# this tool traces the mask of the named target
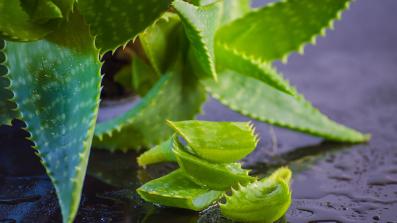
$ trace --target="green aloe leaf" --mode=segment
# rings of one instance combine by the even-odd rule
[[[206,208],[218,199],[223,193],[222,191],[217,191],[204,188],[192,182],[186,175],[182,170],[177,170],[167,175],[149,182],[137,189],[138,194],[146,201],[166,206],[175,207],[194,210],[198,211],[202,210]]]
[[[369,140],[369,135],[364,135],[352,129],[348,128],[336,123],[328,118],[316,109],[300,95],[292,96],[279,91],[263,82],[253,78],[245,76],[233,70],[223,70],[219,75],[219,82],[205,80],[204,84],[209,92],[222,103],[226,105],[230,108],[252,118],[282,127],[288,128],[335,141],[357,143]]]
[[[285,214],[291,203],[291,191],[289,187],[289,180],[291,179],[284,176],[291,177],[291,172],[288,168],[283,168],[277,171],[269,177],[245,186],[241,186],[236,190],[233,189],[231,197],[226,195],[226,201],[224,204],[220,204],[222,214],[229,218],[237,221],[250,222],[254,222],[273,223]]]
[[[95,133],[96,139],[94,143],[96,147],[114,150],[120,150],[135,149],[143,147],[149,147],[158,144],[171,136],[173,132],[166,124],[165,120],[169,119],[178,120],[193,119],[200,111],[206,97],[205,91],[193,76],[189,76],[182,72],[171,70],[165,74],[147,94],[133,107],[128,111],[122,115],[104,122],[98,123]]]
[[[214,50],[214,38],[216,30],[220,22],[222,14],[222,3],[221,1],[211,4],[203,6],[196,6],[181,0],[174,0],[173,5],[181,19],[185,29],[185,32],[191,44],[190,53],[189,58],[193,61],[193,65],[197,64],[194,70],[198,69],[198,75],[202,75],[216,79],[215,59]]]
[[[226,24],[243,16],[251,10],[250,4],[252,0],[224,0],[223,3],[223,14],[221,22],[222,24]]]
[[[223,8],[223,12],[221,21],[221,25],[229,23],[234,20],[240,17],[241,17],[251,10],[250,4],[252,0],[222,0]],[[197,6],[203,6],[211,4],[216,2],[220,0],[192,0],[191,3]]]
[[[227,45],[216,47],[216,56],[218,67],[225,67],[237,71],[239,74],[248,76],[259,80],[275,88],[288,94],[295,95],[297,90],[290,86],[288,82],[283,79],[281,75],[272,67],[270,63],[264,63],[259,61],[255,61],[253,58],[249,58],[242,54],[232,49],[227,48]]]
[[[157,20],[143,32],[139,36],[142,46],[152,66],[156,72],[160,75],[166,72],[171,64],[174,62],[178,55],[178,49],[183,49],[182,45],[184,40],[181,38],[184,38],[181,23],[179,18],[176,14],[167,12]]]
[[[169,126],[185,139],[188,145],[196,155],[206,160],[217,163],[224,163],[237,161],[243,158],[254,150],[257,144],[258,139],[251,124],[247,122],[213,122],[192,120],[190,121],[182,121],[174,122],[168,121]]]
[[[249,57],[253,57],[260,61],[265,62],[281,59],[285,61],[290,52],[297,51],[303,52],[303,48],[306,43],[310,42],[315,43],[315,38],[319,35],[325,35],[325,30],[332,27],[333,21],[340,18],[341,12],[349,6],[351,0],[287,0],[270,4],[260,9],[251,12],[229,24],[224,26],[218,31],[216,41]]]
[[[96,36],[96,46],[101,49],[101,54],[109,50],[115,50],[116,48],[125,44],[132,39],[133,39],[148,26],[154,22],[161,14],[167,10],[172,0],[156,0],[152,1],[140,0],[121,0],[117,1],[105,0],[78,0],[78,7],[90,26],[92,34]]]
[[[69,14],[69,13],[73,11],[74,5],[76,1],[77,0],[52,0],[60,9],[62,11],[63,17],[64,17],[68,18]]]
[[[7,59],[4,50],[6,46],[6,42],[5,41],[0,39],[0,125],[2,124],[11,125],[12,119],[20,117],[19,113],[16,109],[16,105],[12,99],[13,99],[13,94],[11,90],[10,89],[10,81],[8,75],[9,72]]]
[[[32,20],[33,21],[39,24],[44,24],[50,20],[53,19],[58,19],[63,18],[62,12],[56,4],[50,0],[21,0],[21,4],[25,11],[28,12]]]
[[[0,37],[6,40],[21,41],[32,41],[41,39],[45,36],[52,31],[52,26],[48,26],[35,23],[29,15],[23,8],[19,0],[0,0]]]
[[[134,90],[133,89],[132,76],[132,67],[129,65],[123,67],[118,71],[117,72],[114,77],[114,81],[118,83],[124,88],[130,91]]]
[[[10,88],[14,95],[13,99],[30,134],[30,140],[34,143],[34,147],[55,187],[59,200],[64,222],[72,222],[78,208],[95,125],[99,102],[101,78],[100,73],[100,64],[98,60],[98,52],[94,46],[93,40],[88,33],[88,27],[78,15],[72,15],[68,23],[62,25],[61,29],[49,35],[49,39],[26,43],[7,42],[5,50],[9,72],[8,77],[11,83]]]
[[[156,74],[155,70],[144,62],[143,60],[138,57],[134,57],[132,63],[132,73],[131,71],[132,78],[131,76],[132,86],[133,90],[139,95],[144,96],[158,80],[160,76]]]
[[[175,155],[180,168],[184,171],[191,180],[197,184],[202,186],[217,190],[225,190],[233,186],[240,184],[246,184],[256,179],[253,177],[249,176],[249,171],[242,169],[240,163],[232,163],[222,164],[212,163],[191,154],[185,150],[183,145],[176,139],[173,144],[173,151]]]
[[[175,136],[174,138],[174,136],[169,139],[163,142],[140,155],[137,159],[138,165],[141,166],[146,166],[152,164],[160,163],[165,162],[175,162],[176,160],[175,154],[172,150],[173,145]]]

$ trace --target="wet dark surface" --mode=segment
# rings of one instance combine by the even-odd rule
[[[293,203],[283,222],[320,222],[324,223],[339,222],[372,222],[397,223],[397,42],[396,15],[397,4],[396,0],[358,0],[344,16],[344,20],[336,24],[336,31],[329,32],[327,38],[320,39],[316,47],[311,46],[306,48],[305,56],[292,55],[288,65],[280,65],[279,68],[315,106],[335,120],[374,136],[368,144],[358,145],[347,145],[324,142],[320,139],[269,126],[262,123],[254,122],[262,140],[256,151],[245,162],[245,166],[254,169],[255,174],[264,175],[268,171],[279,166],[288,165],[294,170],[293,185]],[[89,168],[80,208],[76,222],[168,222],[173,223],[184,222],[229,222],[220,215],[216,207],[199,214],[181,210],[155,207],[140,200],[133,191],[140,183],[168,172],[174,168],[172,164],[153,166],[146,170],[138,170],[135,161],[136,153],[110,155],[106,152],[94,150],[91,155]],[[60,214],[55,193],[51,184],[29,144],[23,139],[28,135],[18,128],[23,124],[16,122],[14,127],[0,127],[0,223],[27,222],[61,222]],[[243,117],[227,109],[211,99],[204,108],[205,113],[199,117],[208,120],[248,120]]]

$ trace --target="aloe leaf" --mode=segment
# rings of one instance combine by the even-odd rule
[[[142,59],[138,57],[133,57],[131,66],[125,66],[120,69],[116,74],[114,79],[117,83],[121,84],[124,88],[133,92],[138,95],[143,96],[147,94],[148,92],[160,78],[153,69],[153,68],[146,64]]]
[[[224,163],[237,161],[243,158],[254,150],[258,141],[257,137],[251,124],[247,122],[213,122],[192,120],[190,121],[182,121],[174,122],[168,121],[169,126],[185,139],[187,143],[196,155],[206,160],[217,163]]]
[[[28,13],[22,8],[20,0],[0,0],[0,37],[6,40],[21,41],[32,41],[41,39],[45,36],[52,31],[52,27],[35,23],[30,17]]]
[[[223,12],[221,21],[221,25],[229,23],[234,20],[240,17],[241,17],[251,10],[250,4],[252,0],[222,0],[223,8]],[[203,6],[211,4],[216,2],[220,0],[192,0],[191,3],[197,6]]]
[[[289,180],[273,175],[271,177],[260,180],[245,186],[241,186],[236,190],[232,189],[232,196],[225,195],[226,199],[225,204],[219,204],[223,215],[233,220],[247,222],[256,222],[273,223],[284,215],[288,209],[291,203],[291,191],[289,187]],[[288,169],[284,169],[283,172],[288,172]],[[292,174],[289,170],[289,176]]]
[[[10,81],[8,75],[9,72],[7,59],[4,50],[5,46],[6,48],[6,43],[5,41],[0,39],[0,125],[4,124],[9,125],[11,125],[12,119],[20,117],[19,113],[16,109],[16,104],[12,101],[13,97],[13,93],[10,89]]]
[[[132,83],[132,68],[130,65],[122,67],[119,71],[118,70],[114,77],[114,81],[121,85],[123,88],[131,91],[132,89],[133,84]]]
[[[83,15],[90,26],[92,34],[96,36],[95,44],[101,51],[103,53],[109,50],[114,50],[118,47],[124,45],[129,41],[134,38],[148,26],[154,22],[161,14],[167,10],[172,0],[156,0],[152,1],[140,0],[121,0],[117,1],[105,0],[79,0],[77,5],[82,15]]]
[[[279,91],[272,87],[256,79],[251,78],[232,70],[224,70],[219,73],[219,82],[205,80],[204,84],[209,92],[222,103],[226,105],[230,108],[246,116],[275,125],[288,128],[335,141],[356,143],[367,141],[370,136],[364,135],[352,129],[348,128],[336,123],[328,118],[315,108],[300,95],[292,96]]]
[[[63,17],[69,18],[69,13],[73,11],[74,3],[75,5],[76,0],[52,0],[60,9],[62,11]]]
[[[154,84],[158,81],[159,77],[153,69],[148,65],[143,62],[143,60],[138,57],[135,57],[132,62],[132,73],[131,71],[132,78],[131,78],[133,90],[139,95],[143,96],[147,94],[147,93]]]
[[[191,154],[185,150],[183,145],[176,139],[173,144],[173,151],[175,155],[180,168],[184,171],[191,180],[197,184],[202,186],[217,190],[225,190],[240,183],[246,184],[256,179],[253,177],[249,176],[249,171],[242,169],[240,163],[232,163],[222,164],[212,163],[205,160],[197,157]]]
[[[50,0],[20,0],[22,6],[26,12],[28,12],[32,21],[39,24],[43,24],[53,19],[58,19],[63,18],[62,12],[56,4]]]
[[[223,3],[223,8],[224,8],[222,17],[221,24],[226,24],[243,16],[251,10],[250,4],[252,0],[224,0]]]
[[[177,57],[178,50],[176,49],[181,49],[180,45],[183,45],[183,40],[180,38],[184,37],[182,32],[180,20],[176,14],[167,12],[157,20],[143,32],[139,36],[142,46],[150,62],[156,73],[160,75],[167,71],[170,65]]]
[[[30,134],[30,139],[33,143],[39,157],[55,187],[59,200],[64,222],[72,222],[79,206],[80,196],[83,184],[99,103],[101,77],[99,73],[100,69],[100,64],[98,60],[98,52],[94,46],[93,40],[88,33],[88,27],[78,15],[72,15],[68,23],[62,25],[61,29],[51,34],[46,40],[24,43],[7,42],[5,50],[9,72],[10,88],[14,95],[13,99],[16,104],[22,120],[26,123],[26,129]]]
[[[152,164],[160,163],[165,162],[175,162],[176,160],[175,154],[172,150],[174,139],[174,137],[171,137],[171,138],[163,142],[140,155],[137,159],[138,165],[141,166],[146,166]]]
[[[149,147],[158,144],[171,136],[173,132],[166,124],[165,119],[179,120],[192,119],[200,112],[202,103],[204,103],[206,95],[204,90],[194,77],[185,75],[181,72],[171,70],[163,76],[155,85],[138,103],[138,104],[122,115],[104,122],[98,123],[95,133],[96,139],[94,143],[96,147],[114,150],[120,150],[135,149],[143,147]]]
[[[297,90],[290,86],[288,82],[283,79],[281,75],[272,67],[270,63],[263,63],[259,61],[255,61],[253,58],[249,58],[242,54],[232,49],[227,48],[227,45],[216,47],[216,57],[218,66],[234,70],[238,72],[239,74],[248,76],[259,80],[283,92],[288,94],[295,95]]]
[[[319,35],[325,35],[325,30],[332,27],[333,21],[340,18],[341,12],[349,6],[351,0],[324,0],[320,1],[314,0],[287,0],[269,4],[261,9],[251,12],[229,24],[222,27],[217,33],[216,41],[249,57],[253,57],[262,62],[267,62],[279,59],[285,61],[289,54],[294,51],[303,52],[303,48],[305,44],[310,42],[315,43],[315,38]]]
[[[177,170],[169,174],[160,178],[150,181],[137,189],[138,194],[145,200],[149,202],[166,206],[188,209],[198,211],[202,210],[206,208],[218,199],[223,193],[222,191],[217,191],[204,188],[192,182],[186,175],[182,170]]]
[[[215,59],[214,50],[214,36],[222,15],[222,3],[221,1],[211,4],[199,7],[181,0],[174,0],[173,5],[180,17],[185,29],[185,32],[191,44],[190,59],[196,63],[197,65],[194,70],[199,69],[199,75],[203,75],[206,77],[212,77],[216,79]]]

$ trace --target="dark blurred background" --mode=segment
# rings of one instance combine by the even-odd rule
[[[279,166],[288,165],[294,170],[293,185],[293,204],[282,222],[309,222],[316,223],[352,222],[356,223],[367,222],[397,223],[397,21],[397,0],[357,0],[343,15],[343,19],[335,23],[335,30],[327,32],[326,38],[319,38],[316,46],[306,46],[304,56],[294,55],[289,59],[288,64],[277,64],[280,71],[318,108],[333,119],[363,132],[371,133],[374,138],[366,145],[347,145],[324,142],[320,139],[255,122],[261,141],[259,148],[246,160],[245,165],[261,175]],[[199,214],[173,209],[158,208],[141,201],[134,192],[140,180],[149,179],[160,175],[175,167],[171,165],[156,166],[145,170],[137,170],[135,162],[136,153],[120,154],[111,154],[95,150],[91,154],[89,168],[79,213],[76,222],[227,222],[215,207]],[[23,124],[16,121],[14,127],[0,127],[0,222],[61,222],[60,214],[55,192],[28,143],[23,139],[28,135],[19,129]],[[229,110],[210,98],[200,119],[235,121],[248,119]],[[269,1],[255,0],[252,6],[258,6]]]

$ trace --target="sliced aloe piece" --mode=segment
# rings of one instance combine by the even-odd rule
[[[245,186],[241,186],[236,190],[232,189],[232,195],[226,195],[226,200],[224,204],[220,204],[222,214],[229,218],[237,221],[250,222],[256,222],[273,223],[284,215],[288,209],[291,203],[291,191],[289,187],[289,179],[285,178],[285,176],[291,176],[291,172],[288,173],[288,169],[283,169],[282,171],[278,171],[273,175]]]
[[[251,124],[248,122],[213,122],[192,120],[190,121],[182,121],[176,122],[168,121],[169,126],[172,128],[185,139],[189,146],[194,152],[198,156],[204,159],[212,162],[221,163],[233,162],[243,158],[254,150],[257,144],[258,139]]]
[[[189,209],[199,211],[208,207],[222,196],[223,192],[214,190],[206,189],[192,182],[182,170],[177,170],[167,175],[149,182],[137,189],[138,194],[146,201],[165,206]]]
[[[217,190],[225,190],[233,186],[240,184],[246,184],[250,182],[255,180],[256,178],[249,176],[249,171],[242,169],[240,163],[235,163],[221,164],[211,163],[207,161],[190,154],[191,153],[186,152],[183,146],[177,139],[173,145],[173,151],[176,157],[176,159],[180,167],[187,175],[192,181],[202,186]]]
[[[139,166],[146,166],[152,164],[160,163],[165,162],[171,162],[176,161],[176,158],[172,150],[173,145],[174,137],[171,137],[171,138],[165,141],[145,152],[138,157],[137,160]]]

